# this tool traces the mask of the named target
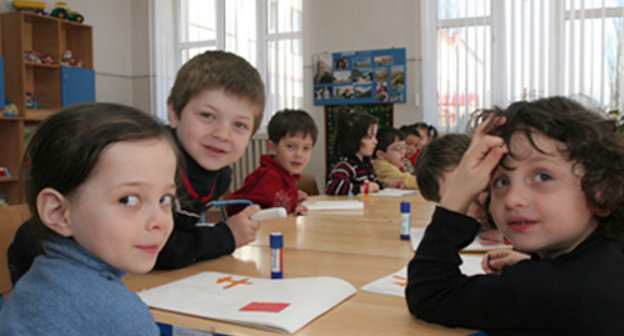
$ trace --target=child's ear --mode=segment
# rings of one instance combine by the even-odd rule
[[[375,156],[380,159],[384,159],[384,156],[385,152],[380,149],[379,149],[375,151]]]
[[[38,195],[36,200],[37,210],[42,223],[58,234],[64,237],[71,237],[73,234],[71,228],[69,216],[69,204],[66,198],[60,193],[54,189],[50,188],[44,188]]]
[[[171,128],[176,128],[178,123],[179,123],[178,115],[177,114],[173,108],[172,104],[169,102],[167,105],[167,114],[169,122]]]
[[[267,147],[269,154],[274,155],[276,154],[277,148],[277,144],[275,143],[271,140],[267,140]]]

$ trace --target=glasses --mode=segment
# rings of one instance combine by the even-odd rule
[[[408,148],[407,146],[394,146],[396,147],[387,148],[390,150],[400,152],[407,152]]]

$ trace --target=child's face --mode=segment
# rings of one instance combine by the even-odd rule
[[[242,155],[251,136],[256,115],[253,106],[244,99],[226,93],[222,90],[206,90],[191,98],[181,112],[179,118],[173,110],[169,107],[168,115],[171,127],[175,128],[177,136],[185,151],[204,169],[214,171],[236,162]]]
[[[494,171],[490,185],[491,189],[491,201],[489,209],[496,225],[518,250],[529,252],[536,252],[543,257],[552,258],[570,251],[587,238],[597,226],[581,186],[581,179],[584,173],[583,168],[564,157],[561,152],[565,145],[540,133],[533,133],[533,138],[538,148],[542,149],[544,154],[535,149],[524,134],[516,133],[511,138],[511,152],[517,154],[518,158],[506,157],[503,164],[513,169],[509,170],[499,165]]]
[[[278,163],[292,175],[296,174],[300,174],[307,165],[314,150],[314,146],[312,138],[309,134],[303,137],[302,133],[298,133],[293,136],[288,134],[281,139],[277,145],[270,140],[268,146],[270,152]]]
[[[386,151],[380,151],[382,150],[377,151],[377,156],[382,159],[386,160],[395,166],[400,169],[404,167],[404,163],[405,155],[407,148],[405,141],[397,139],[387,147]]]
[[[357,154],[359,156],[364,157],[368,156],[372,156],[376,147],[377,143],[376,134],[377,136],[378,124],[374,124],[369,127],[367,134],[361,140],[360,148]]]
[[[410,157],[416,153],[416,150],[420,148],[420,139],[418,136],[411,134],[407,134],[405,140],[407,147],[407,156]]]
[[[67,197],[69,204],[69,221],[73,238],[84,248],[108,264],[122,271],[133,273],[145,273],[152,269],[156,261],[158,253],[163,247],[173,228],[172,206],[175,190],[176,157],[170,144],[162,139],[148,139],[144,140],[118,142],[103,151],[101,157],[86,181]]]

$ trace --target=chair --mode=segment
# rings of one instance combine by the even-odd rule
[[[3,296],[5,299],[12,289],[12,285],[8,266],[7,253],[9,246],[13,240],[15,233],[22,223],[31,217],[30,211],[27,204],[21,204],[5,207],[0,207],[0,303]]]
[[[296,184],[297,188],[305,192],[310,196],[315,195],[319,195],[319,192],[315,177],[311,174],[301,174],[301,178],[298,180]]]

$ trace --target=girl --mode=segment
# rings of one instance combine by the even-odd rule
[[[341,131],[337,131],[334,142],[334,155],[339,158],[329,175],[326,187],[326,193],[330,195],[346,195],[350,194],[355,195],[364,191],[364,182],[369,181],[369,192],[375,192],[379,191],[380,187],[375,171],[369,157],[373,154],[377,144],[376,134],[378,129],[377,118],[365,112],[353,112],[351,113],[344,113],[339,116],[336,129]]]
[[[150,311],[137,295],[127,289],[121,278],[128,273],[145,273],[151,270],[173,227],[172,206],[174,200],[177,151],[168,130],[148,115],[132,108],[114,104],[90,103],[75,106],[62,110],[45,121],[34,136],[26,152],[32,163],[28,202],[35,222],[41,234],[43,254],[38,256],[27,273],[20,279],[0,313],[0,335],[34,335],[44,332],[48,335],[160,335]]]
[[[503,111],[497,109],[483,111],[478,120],[485,120],[477,128],[470,146],[450,179],[425,235],[408,270],[407,302],[411,312],[419,318],[447,325],[484,329],[495,334],[542,335],[609,335],[624,330],[624,319],[620,318],[624,307],[624,246],[623,238],[624,194],[624,138],[612,121],[565,98],[556,97],[536,101],[514,103]],[[465,216],[468,206],[487,187],[489,195],[488,212],[496,225],[517,250],[531,254],[531,259],[508,258],[500,273],[470,277],[460,274],[458,252],[471,241],[481,225],[473,219]]]

